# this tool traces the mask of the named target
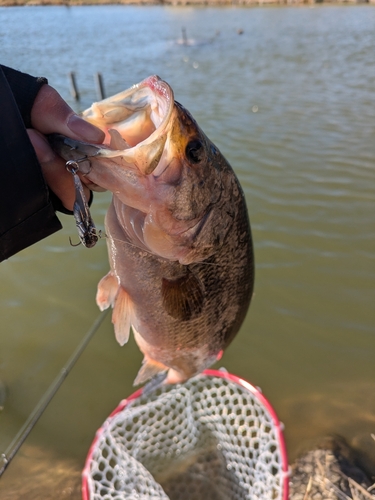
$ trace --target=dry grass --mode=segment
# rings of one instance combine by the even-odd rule
[[[370,481],[365,474],[355,463],[349,449],[342,444],[335,446],[331,449],[322,449],[320,448],[310,451],[298,459],[292,467],[290,500],[375,500],[375,484],[370,485]]]

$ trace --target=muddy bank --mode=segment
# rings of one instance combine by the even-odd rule
[[[317,446],[301,455],[291,467],[290,490],[289,500],[375,500],[375,478],[370,476],[361,465],[357,456],[341,437],[330,437],[322,440]]]
[[[375,477],[371,477],[361,464],[353,451],[341,437],[330,437],[324,439],[304,453],[291,465],[290,488],[289,500],[375,500]],[[81,500],[81,469],[82,465],[79,460],[70,458],[56,456],[51,451],[35,446],[26,443],[0,481],[0,499],[5,500],[18,500],[23,497],[32,500],[42,500],[48,498],[54,498],[76,500]]]

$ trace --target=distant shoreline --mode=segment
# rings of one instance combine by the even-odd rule
[[[158,6],[238,6],[292,6],[315,5],[359,5],[371,4],[375,5],[375,0],[0,0],[0,7],[15,6],[29,6],[52,5],[72,6],[81,5],[145,5],[149,6],[153,5]]]

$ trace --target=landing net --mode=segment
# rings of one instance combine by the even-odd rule
[[[195,377],[183,384],[166,386],[146,395],[140,390],[122,402],[99,429],[89,452],[83,474],[83,500],[234,500],[288,500],[288,469],[286,453],[280,423],[272,407],[259,390],[235,376],[221,371],[207,370],[202,374]]]

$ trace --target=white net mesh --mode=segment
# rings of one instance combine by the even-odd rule
[[[265,500],[286,498],[284,488],[286,461],[282,438],[277,419],[256,389],[250,390],[218,372],[218,376],[200,375],[181,385],[165,386],[148,395],[136,398],[124,408],[110,416],[99,431],[89,454],[84,472],[83,499],[98,500],[150,500],[240,500],[244,499]]]

